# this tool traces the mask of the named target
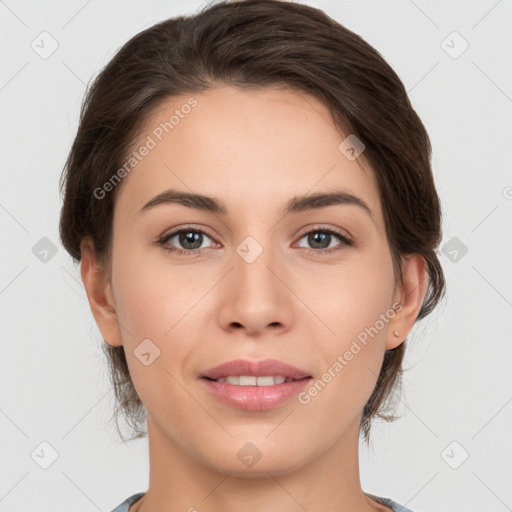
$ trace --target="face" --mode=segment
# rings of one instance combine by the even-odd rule
[[[385,350],[401,343],[392,334],[397,317],[392,305],[400,301],[400,290],[396,284],[375,177],[361,156],[351,160],[338,147],[345,137],[336,130],[326,107],[314,98],[294,92],[274,89],[251,91],[221,86],[201,94],[173,98],[160,106],[149,120],[134,148],[150,147],[118,186],[114,213],[111,291],[119,333],[103,337],[111,345],[124,345],[133,383],[147,410],[149,429],[167,444],[188,454],[203,465],[240,475],[287,472],[334,449],[359,428],[361,411],[375,386]],[[257,362],[271,358],[297,368],[310,379],[258,388],[211,382],[203,376],[219,364],[239,359]],[[149,202],[171,188],[176,193],[198,194],[212,198],[197,205],[191,198]],[[254,467],[240,463],[245,453],[262,456]],[[305,196],[336,193],[328,199],[307,202]],[[286,373],[281,367],[273,369],[273,376]],[[172,129],[166,124],[174,113]]]

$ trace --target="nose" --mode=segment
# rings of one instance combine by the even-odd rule
[[[265,248],[253,262],[242,251],[233,254],[232,262],[234,266],[222,282],[221,303],[219,314],[219,321],[222,328],[229,331],[244,330],[247,335],[254,336],[264,335],[267,330],[275,334],[290,330],[293,321],[294,293],[290,290],[294,287],[290,284],[291,274],[287,269],[284,261],[278,262],[277,256],[269,249]]]

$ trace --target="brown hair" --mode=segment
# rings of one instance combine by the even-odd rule
[[[110,277],[113,211],[117,188],[100,200],[93,193],[113,176],[124,163],[143,124],[162,101],[178,95],[202,92],[216,85],[234,85],[242,88],[276,86],[286,87],[316,97],[327,106],[337,127],[343,133],[356,135],[365,145],[364,156],[376,174],[396,279],[402,281],[400,255],[415,253],[426,259],[429,285],[417,319],[423,318],[433,310],[445,293],[445,279],[436,251],[441,239],[441,211],[430,164],[431,146],[426,130],[411,104],[401,80],[378,52],[360,37],[317,9],[306,5],[276,0],[245,0],[208,5],[196,15],[167,19],[137,34],[123,46],[89,86],[82,106],[78,131],[65,164],[60,185],[64,192],[60,223],[61,241],[76,263],[81,259],[80,241],[88,236],[92,239],[98,259]],[[131,381],[123,346],[113,347],[104,343],[102,347],[107,357],[116,398],[116,423],[120,409],[132,427],[132,439],[144,436],[145,410]],[[361,429],[368,443],[371,419],[377,415],[388,422],[396,417],[387,414],[391,392],[400,382],[405,343],[386,351],[377,384],[362,412]]]

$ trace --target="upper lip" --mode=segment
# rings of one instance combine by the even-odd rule
[[[274,359],[268,359],[260,361],[253,361],[238,359],[223,363],[212,368],[203,373],[200,377],[206,377],[212,379],[216,379],[229,376],[283,376],[297,380],[312,376],[310,374],[291,365]]]

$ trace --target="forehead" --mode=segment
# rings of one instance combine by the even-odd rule
[[[351,161],[339,147],[346,136],[335,127],[328,108],[316,98],[296,91],[270,88],[248,90],[229,86],[211,89],[203,93],[178,96],[163,101],[146,121],[133,148],[139,155],[135,166],[123,179],[119,190],[116,208],[128,216],[139,210],[145,202],[166,189],[171,188],[223,198],[235,208],[264,201],[267,207],[281,206],[289,197],[333,189],[343,189],[363,197],[379,219],[380,215],[379,197],[374,174],[363,155]]]

